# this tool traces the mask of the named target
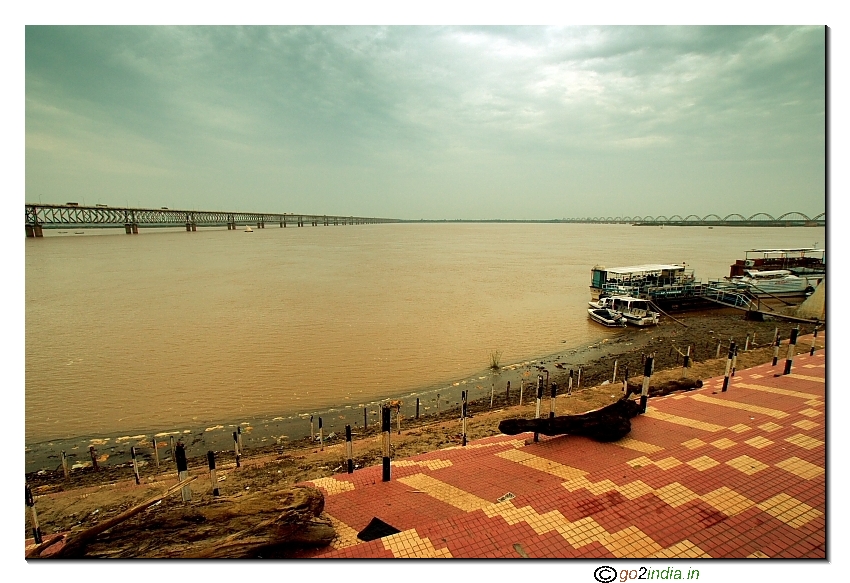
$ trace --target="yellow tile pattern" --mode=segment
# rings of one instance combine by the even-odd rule
[[[492,503],[451,485],[424,474],[419,473],[401,478],[398,481],[417,490],[421,490],[437,500],[444,502],[461,510],[468,512],[483,508],[492,504]]]
[[[682,443],[682,445],[692,450],[707,445],[705,442],[697,438],[694,438],[689,440]]]
[[[644,456],[628,461],[627,464],[635,468],[644,467],[651,465],[654,465],[664,470],[668,470],[674,467],[677,467],[683,463],[674,457],[668,457],[660,460],[654,461]]]
[[[604,546],[615,556],[619,558],[647,557],[665,550],[657,543],[635,526],[631,526],[616,533],[603,535],[599,542]]]
[[[717,432],[726,428],[724,426],[713,424],[671,414],[659,411],[651,407],[647,407],[647,411],[644,415],[647,417],[702,430],[710,432]]]
[[[344,492],[354,490],[355,488],[354,484],[343,480],[338,480],[332,477],[325,477],[312,480],[307,483],[311,483],[315,486],[324,490],[327,496],[335,495]]]
[[[777,430],[782,428],[782,426],[777,424],[773,422],[768,422],[757,427],[769,433]]]
[[[335,549],[340,549],[356,545],[362,542],[357,536],[357,531],[343,522],[324,512],[324,515],[330,522],[336,534],[334,539],[331,541],[330,546]]]
[[[747,556],[747,558],[770,558],[770,557],[761,551],[756,551]]]
[[[817,377],[797,374],[792,373],[788,375],[788,377],[805,380],[815,382],[821,383],[825,383],[825,378],[821,377]]]
[[[813,409],[805,409],[798,412],[801,414],[808,417],[816,417],[822,414],[821,412]]]
[[[765,377],[763,376],[765,375],[757,374],[753,374],[748,377],[752,379],[757,379]]]
[[[730,516],[743,512],[754,505],[753,501],[724,486],[716,490],[702,496],[702,500],[718,510]]]
[[[618,487],[617,489],[623,496],[630,500],[633,500],[650,493],[654,492],[654,488],[640,480],[637,480]]]
[[[738,434],[746,432],[752,429],[748,426],[743,424],[737,424],[727,428],[731,431]]]
[[[442,448],[442,451],[455,450],[459,449],[470,450],[493,447],[506,446],[517,448],[525,447],[525,439],[512,439],[514,440],[509,440],[493,442],[470,444],[466,446],[453,446]]]
[[[794,528],[798,528],[815,518],[821,516],[822,512],[787,494],[781,493],[756,506],[762,510]]]
[[[783,411],[736,401],[715,398],[700,394],[695,394],[690,396],[690,398],[697,401],[710,404],[766,415],[770,417],[781,419],[787,417],[789,414]]]
[[[752,475],[768,468],[769,466],[755,459],[745,455],[743,455],[726,462],[726,464],[747,475]]]
[[[678,482],[674,482],[656,490],[655,495],[671,506],[677,507],[701,497]]]
[[[807,400],[804,404],[811,406],[809,407],[819,406],[823,406],[824,402],[818,399],[813,399],[808,401]]]
[[[792,457],[774,465],[797,476],[808,480],[815,478],[824,473],[824,469],[816,465],[796,457]]]
[[[802,429],[807,430],[813,429],[820,426],[820,424],[809,420],[802,420],[791,424],[794,426]]]
[[[761,449],[768,446],[773,444],[774,442],[761,436],[758,436],[744,441],[744,443],[753,447],[757,449]]]
[[[448,548],[436,549],[429,539],[420,537],[414,528],[388,536],[381,539],[385,549],[391,551],[396,558],[453,558]]]
[[[753,384],[741,383],[735,386],[757,391],[764,392],[786,396],[800,398],[808,400],[812,399],[815,396],[810,393],[808,393],[797,391]]]
[[[812,364],[806,364],[802,366],[805,368],[825,368],[825,364],[820,364],[816,365]]]
[[[675,544],[670,547],[652,555],[648,558],[712,558],[699,547],[687,539]]]
[[[785,439],[785,441],[793,444],[808,450],[814,449],[824,444],[824,442],[802,434],[796,434]]]
[[[432,460],[415,461],[411,460],[401,460],[392,463],[396,467],[409,467],[416,466],[425,467],[432,471],[453,466],[451,460],[434,459]]]
[[[709,443],[714,447],[721,450],[730,448],[735,446],[736,444],[735,442],[727,438],[722,438]]]
[[[664,448],[648,443],[640,441],[630,437],[626,436],[617,441],[611,443],[613,445],[632,450],[650,454],[663,450]]]
[[[585,471],[565,465],[542,457],[533,455],[521,450],[507,450],[496,454],[497,456],[546,473],[568,480],[587,475]]]
[[[704,471],[716,466],[720,463],[707,456],[702,456],[693,460],[686,462],[688,465],[699,471]]]

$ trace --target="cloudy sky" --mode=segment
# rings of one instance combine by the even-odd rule
[[[419,218],[552,218],[606,215],[769,213],[800,211],[813,216],[825,210],[825,33],[822,27],[312,27],[26,27],[26,200],[118,205]]]

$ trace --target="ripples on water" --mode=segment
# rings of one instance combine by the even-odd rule
[[[809,246],[825,239],[823,228],[660,228],[602,225],[528,224],[453,224],[449,223],[255,229],[253,233],[207,229],[194,233],[148,229],[135,236],[87,231],[86,236],[56,235],[26,241],[26,436],[28,442],[79,435],[167,428],[251,415],[290,415],[333,405],[357,405],[383,396],[456,381],[486,368],[491,350],[501,350],[504,365],[617,334],[586,320],[590,267],[686,261],[703,280],[728,276],[728,266],[748,248]]]

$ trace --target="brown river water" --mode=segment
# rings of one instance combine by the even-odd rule
[[[26,239],[26,319],[25,372],[26,440],[28,444],[80,436],[177,430],[257,416],[297,416],[328,408],[362,407],[386,397],[451,386],[459,380],[485,375],[491,351],[501,351],[501,364],[519,363],[574,346],[582,346],[618,334],[588,321],[586,307],[591,266],[686,262],[703,281],[728,275],[729,265],[748,249],[825,245],[824,228],[665,228],[618,225],[521,224],[456,224],[448,223],[254,229],[253,233],[208,228],[195,232],[149,229],[131,237],[115,230],[88,230],[82,235],[49,231],[43,239]]]

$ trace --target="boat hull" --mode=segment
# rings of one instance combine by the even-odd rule
[[[617,313],[607,309],[602,308],[592,309],[588,309],[588,315],[590,319],[606,327],[625,327],[627,324],[626,319]]]

